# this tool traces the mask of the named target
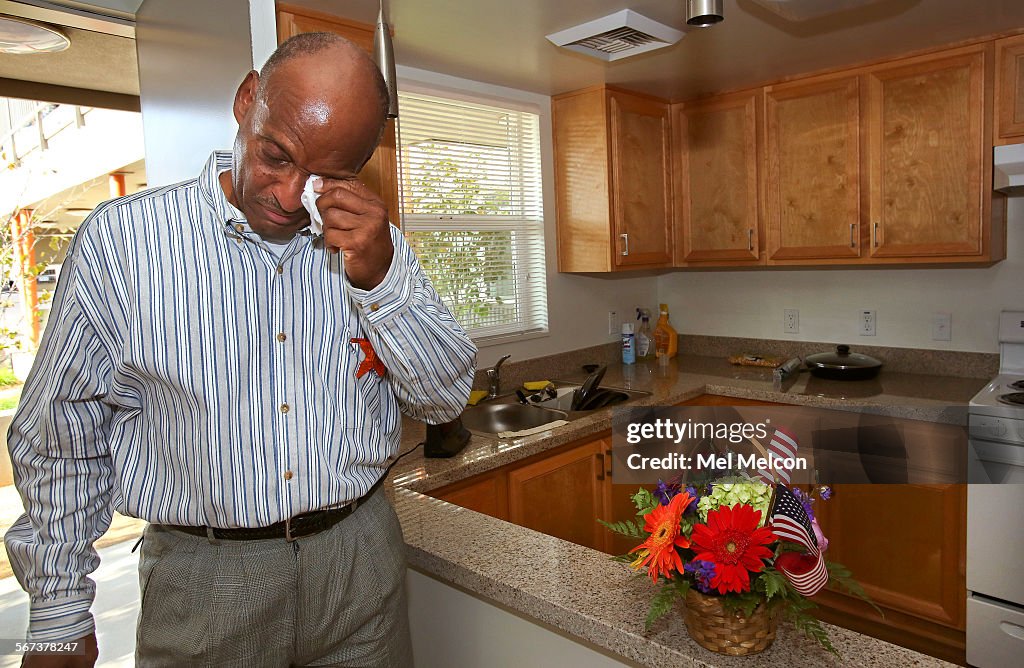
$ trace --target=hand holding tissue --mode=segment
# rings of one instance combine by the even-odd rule
[[[351,285],[360,289],[369,290],[379,285],[387,274],[392,261],[394,250],[387,210],[382,200],[358,179],[330,179],[311,174],[306,180],[300,199],[310,216],[310,230],[315,234],[322,235],[327,249],[335,253],[341,251],[344,259],[345,272]]]

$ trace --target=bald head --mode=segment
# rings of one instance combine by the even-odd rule
[[[297,34],[283,42],[270,56],[260,71],[257,96],[265,97],[268,86],[282,69],[288,78],[287,85],[292,85],[292,79],[296,72],[319,70],[329,80],[332,73],[345,76],[360,75],[367,78],[379,102],[381,111],[380,134],[382,134],[386,123],[390,99],[388,88],[383,76],[377,66],[365,51],[350,41],[334,33],[326,32],[311,32]]]
[[[341,180],[355,179],[381,140],[387,119],[388,97],[384,79],[373,61],[351,42],[331,33],[305,33],[285,41],[268,60],[261,73],[250,72],[236,93],[233,111],[239,126],[234,148],[235,167],[232,172],[229,200],[244,212],[254,230],[270,238],[286,237],[309,222],[300,200],[303,183],[310,174]]]

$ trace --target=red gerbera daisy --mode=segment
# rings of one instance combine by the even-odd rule
[[[682,560],[676,547],[683,548],[689,547],[690,543],[686,536],[680,534],[680,521],[683,513],[694,498],[688,493],[683,491],[672,498],[667,506],[658,505],[652,511],[645,515],[645,531],[650,533],[646,541],[629,552],[638,552],[639,556],[632,564],[635,571],[647,565],[652,582],[656,583],[659,574],[663,574],[667,577],[673,569],[680,573],[683,568]]]
[[[731,507],[721,507],[708,513],[707,523],[696,525],[691,535],[693,546],[698,553],[693,560],[710,561],[715,564],[715,574],[710,583],[721,595],[730,592],[745,592],[750,590],[750,572],[760,572],[764,564],[763,560],[772,556],[772,551],[764,546],[777,540],[769,527],[758,528],[762,512],[744,504],[738,504]]]

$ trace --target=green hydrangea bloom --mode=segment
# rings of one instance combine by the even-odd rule
[[[720,483],[713,485],[711,493],[700,498],[697,508],[701,522],[706,522],[708,513],[722,506],[730,507],[739,504],[749,504],[756,510],[761,510],[761,525],[764,525],[772,492],[771,488],[767,485],[759,483]]]

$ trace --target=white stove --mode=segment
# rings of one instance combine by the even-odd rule
[[[1024,551],[1024,428],[1024,401],[1024,312],[1004,311],[1000,318],[1000,373],[969,402],[969,436],[967,538],[967,617],[966,646],[968,663],[979,668],[999,668],[1018,665],[1024,653],[1024,580],[1020,576],[1020,556]]]

